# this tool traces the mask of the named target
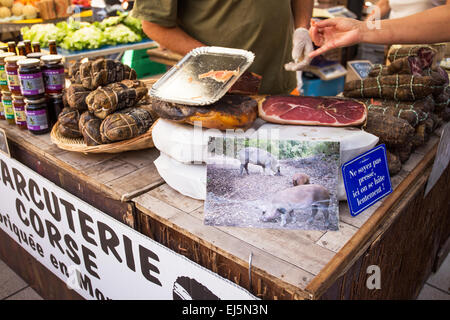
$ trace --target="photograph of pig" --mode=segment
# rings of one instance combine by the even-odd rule
[[[337,197],[338,175],[340,159],[340,142],[327,141],[266,140],[212,137],[208,143],[207,176],[207,191],[204,221],[205,225],[308,230],[338,230],[339,212]]]

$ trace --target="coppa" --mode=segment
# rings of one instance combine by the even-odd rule
[[[144,278],[155,285],[162,286],[157,276],[160,272],[157,266],[159,258],[154,252],[140,245],[136,248],[131,239],[124,234],[118,234],[106,224],[95,220],[87,213],[75,207],[73,203],[56,195],[52,190],[48,190],[44,187],[40,187],[36,181],[30,178],[26,179],[20,171],[14,167],[10,169],[4,161],[0,159],[1,177],[1,183],[16,192],[19,196],[14,200],[9,198],[8,201],[14,201],[17,214],[25,227],[32,229],[40,238],[45,239],[63,255],[67,255],[74,264],[79,265],[83,264],[90,275],[100,279],[97,272],[96,253],[90,249],[97,247],[103,251],[105,255],[113,257],[120,263],[125,263],[129,269],[136,272],[136,266],[140,266],[140,272]],[[75,234],[81,234],[82,238],[86,243],[77,243],[70,232],[65,234],[61,232],[67,227]],[[3,220],[9,221],[7,214]],[[99,249],[97,254],[101,253]]]

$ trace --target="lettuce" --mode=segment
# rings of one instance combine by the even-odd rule
[[[119,24],[125,19],[126,15],[121,14],[121,15],[109,17],[104,19],[104,20],[99,23],[99,27],[103,30],[104,30],[108,27],[115,26]],[[119,11],[118,13],[120,13]]]
[[[53,24],[36,24],[30,27],[25,27],[21,28],[21,33],[24,40],[29,40],[33,42],[40,42],[41,47],[48,47],[48,40],[55,40],[60,43],[65,36],[65,32],[60,29]]]
[[[141,20],[135,18],[128,14],[126,18],[123,20],[123,24],[130,28],[132,31],[139,35],[143,37],[145,37],[145,35],[143,31],[142,26]]]
[[[111,27],[107,27],[103,33],[106,39],[107,39],[107,43],[111,45],[121,44],[125,43],[138,42],[142,40],[142,37],[134,32],[129,28],[122,24],[121,24]]]
[[[94,26],[86,26],[74,32],[72,32],[66,36],[60,45],[64,49],[77,51],[85,49],[95,49],[107,43],[107,40],[100,29]]]
[[[20,30],[24,40],[39,41],[42,47],[48,47],[48,40],[55,40],[60,47],[69,50],[73,50],[77,51],[85,49],[96,49],[107,44],[113,45],[120,44],[138,42],[142,40],[145,36],[142,30],[141,21],[128,15],[128,13],[117,12],[118,16],[111,17],[107,18],[100,22],[88,23],[70,18],[66,21],[59,22],[56,24],[36,24],[31,27],[25,27]]]

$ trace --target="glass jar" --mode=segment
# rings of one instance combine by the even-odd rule
[[[5,63],[5,67],[7,75],[7,79],[9,90],[12,93],[20,95],[21,94],[20,83],[18,75],[18,67],[17,62],[21,60],[27,58],[24,56],[18,56],[14,55],[14,56],[7,57],[4,59]]]
[[[45,89],[46,93],[50,94],[51,93],[55,93],[59,94],[63,91],[65,84],[64,66],[62,63],[62,56],[57,54],[53,55],[45,55],[41,57],[41,61],[43,64],[42,70],[44,79]]]
[[[54,40],[50,40],[48,41],[49,47],[49,51],[51,55],[57,55],[57,48],[56,41]]]
[[[10,92],[6,91],[2,91],[2,102],[4,109],[5,118],[8,124],[15,124],[14,114],[14,110],[12,104],[12,97]]]
[[[33,53],[34,52],[41,52],[40,45],[40,43],[38,42],[32,42]]]
[[[61,93],[57,94],[49,94],[48,99],[49,118],[52,126],[56,123],[59,115],[64,107],[63,99],[63,95],[64,94]]]
[[[42,73],[40,66],[40,60],[36,59],[30,59],[26,58],[18,61],[19,68],[18,70],[21,87],[21,91],[23,96],[33,96],[43,94],[45,91],[44,83]]]
[[[16,54],[16,43],[14,41],[10,41],[7,43],[8,47],[8,51],[13,53]]]
[[[28,97],[24,99],[25,103],[25,107],[27,122],[27,127],[30,132],[37,135],[46,133],[50,131],[50,126],[48,109],[47,102],[44,95],[40,95],[38,96]]]
[[[3,91],[9,91],[7,79],[7,74],[5,68],[5,58],[10,57],[15,55],[14,53],[10,52],[0,52],[0,90]]]
[[[25,46],[26,55],[29,55],[27,54],[32,53],[32,49],[31,40],[24,40],[23,42]]]
[[[0,92],[0,120],[5,120],[4,108],[2,103],[1,100],[2,95]]]
[[[25,108],[24,96],[14,95],[12,97],[12,102],[15,118],[15,122],[17,126],[21,129],[27,129],[27,121],[26,117]]]

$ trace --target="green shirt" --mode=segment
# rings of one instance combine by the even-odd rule
[[[167,27],[173,27],[178,26],[188,34],[206,45],[245,49],[251,51],[255,54],[255,60],[248,70],[262,75],[262,81],[260,93],[273,94],[290,93],[296,86],[296,79],[295,72],[285,71],[284,64],[292,60],[291,56],[292,48],[293,18],[291,4],[291,0],[168,0],[135,0],[132,15],[137,18]]]

